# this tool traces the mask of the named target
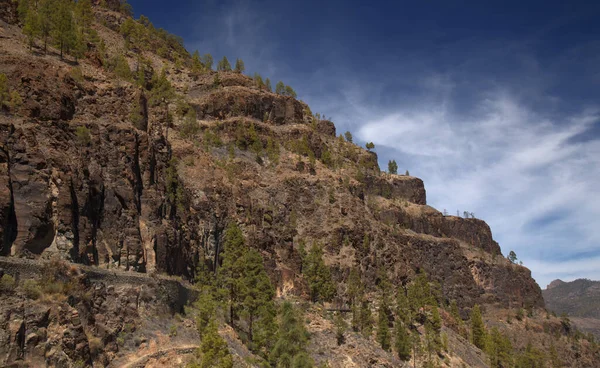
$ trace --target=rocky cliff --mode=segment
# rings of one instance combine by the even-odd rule
[[[166,60],[148,55],[154,70],[165,69],[175,88],[198,114],[201,133],[193,139],[183,139],[176,133],[183,121],[175,121],[168,139],[160,124],[162,109],[151,107],[145,131],[134,127],[129,117],[131,108],[140,97],[136,88],[128,82],[115,81],[110,74],[84,61],[80,67],[85,78],[75,81],[71,66],[50,56],[30,57],[14,27],[7,25],[3,30],[9,51],[0,56],[0,69],[7,75],[10,88],[19,92],[25,102],[16,115],[0,117],[0,134],[2,173],[2,255],[43,259],[55,254],[73,262],[142,272],[157,271],[192,278],[200,255],[217,254],[226,222],[237,221],[273,266],[272,274],[282,288],[292,282],[294,293],[302,293],[296,251],[299,240],[323,242],[338,282],[343,282],[351,265],[357,262],[368,276],[381,266],[388,267],[395,282],[406,282],[421,267],[442,284],[446,299],[458,299],[465,308],[484,300],[507,304],[544,306],[540,291],[526,269],[505,262],[487,224],[481,220],[446,216],[426,205],[425,184],[418,178],[380,173],[376,155],[335,137],[335,128],[330,122],[315,121],[305,103],[257,88],[253,80],[238,73],[219,73],[220,86],[214,87],[214,72],[196,77]],[[278,162],[264,154],[270,141],[277,142]],[[262,163],[255,160],[250,144],[258,145],[263,154]],[[99,33],[111,35],[111,25],[97,25]],[[367,249],[363,246],[365,237],[370,240]]]
[[[343,305],[347,298],[347,281],[351,268],[358,267],[370,289],[377,283],[377,271],[384,269],[395,286],[406,285],[422,270],[440,284],[445,305],[455,299],[464,317],[476,303],[495,308],[544,308],[542,295],[529,270],[504,259],[488,225],[483,220],[446,216],[427,204],[425,185],[419,178],[380,172],[376,155],[338,137],[333,122],[317,119],[304,102],[259,88],[253,79],[239,73],[207,71],[199,75],[191,70],[189,57],[182,65],[148,51],[141,52],[151,71],[164,70],[179,98],[166,106],[150,104],[147,92],[131,82],[116,78],[101,61],[122,53],[133,70],[137,67],[138,55],[125,48],[123,37],[116,33],[125,16],[97,8],[95,30],[109,46],[103,58],[94,53],[77,64],[60,60],[53,50],[48,54],[29,52],[11,9],[0,11],[0,33],[3,50],[0,54],[0,71],[7,76],[10,91],[17,91],[25,103],[13,112],[0,112],[0,255],[35,260],[55,259],[112,270],[177,275],[193,281],[198,265],[219,263],[225,228],[230,221],[239,224],[252,247],[260,251],[279,297],[306,297],[307,286],[301,271],[300,244],[321,243],[338,290],[337,304]],[[37,337],[58,318],[93,312],[87,307],[58,304],[55,309],[41,309],[28,318]],[[101,283],[91,305],[114,305],[108,313],[118,313],[133,302],[128,289],[116,294]],[[61,350],[72,360],[91,361],[76,321],[72,324],[73,345]],[[10,356],[27,350],[15,347],[20,327],[10,315],[3,322],[9,324]],[[105,333],[95,323],[90,325],[109,347],[126,323],[120,320],[120,325]],[[186,113],[195,111],[197,130],[186,134]],[[14,314],[30,313],[15,304],[6,307]],[[134,106],[141,108],[142,123],[133,121]],[[116,356],[109,354],[102,361],[107,362]],[[45,357],[56,364],[61,359]],[[137,306],[131,313],[140,316]]]

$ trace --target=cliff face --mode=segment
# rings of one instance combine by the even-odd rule
[[[347,281],[351,268],[359,268],[368,290],[375,290],[379,270],[385,270],[395,286],[410,283],[421,270],[440,284],[444,302],[456,301],[465,317],[475,303],[502,308],[544,307],[541,291],[526,268],[512,264],[503,257],[488,225],[483,220],[446,216],[427,205],[425,185],[419,178],[381,173],[376,155],[338,137],[333,122],[316,118],[305,103],[258,88],[252,79],[239,73],[207,71],[200,75],[147,51],[143,53],[153,71],[164,70],[180,100],[167,105],[174,120],[166,125],[165,106],[150,106],[148,94],[128,81],[119,80],[102,66],[102,59],[92,55],[75,67],[52,53],[32,55],[25,46],[25,39],[18,28],[2,22],[0,32],[3,51],[0,55],[0,71],[8,76],[9,90],[18,92],[25,103],[14,112],[0,111],[0,255],[35,260],[59,258],[74,263],[134,274],[164,273],[192,280],[199,264],[218,265],[227,223],[238,222],[250,246],[260,251],[279,296],[306,296],[307,286],[301,271],[300,244],[322,243],[336,286],[339,306],[347,302]],[[70,325],[63,352],[72,360],[111,362],[119,348],[115,341],[126,325],[142,320],[144,313],[158,313],[159,301],[147,300],[149,312],[140,304],[141,290],[131,285],[115,291],[81,276],[85,291],[94,295],[68,302],[62,301],[32,312],[25,323],[10,325],[15,314],[7,314],[0,324],[13,326],[0,338],[9,342],[1,352],[14,357],[27,349],[32,356],[48,326]],[[137,64],[137,54],[124,48],[122,37],[114,32],[124,17],[104,9],[95,15],[103,22],[94,26],[109,46],[107,59],[122,52],[133,69]],[[108,348],[108,356],[94,358],[80,324],[101,338]],[[180,110],[187,108],[197,112],[197,132],[181,135],[186,122]],[[21,326],[39,336],[24,348],[19,339]],[[20,314],[19,293],[11,294],[7,308]],[[14,24],[13,11],[0,8],[0,18]],[[380,351],[362,356],[364,364],[387,353]],[[132,114],[139,104],[143,121],[133,125]],[[46,360],[58,364],[65,356],[59,354]],[[105,317],[109,313],[119,316],[117,322]],[[65,313],[72,317],[61,321]]]
[[[539,289],[524,267],[511,266],[505,261],[485,221],[443,215],[427,205],[424,184],[419,178],[379,173],[376,155],[336,138],[335,126],[330,121],[314,121],[305,103],[258,89],[250,78],[237,73],[219,73],[220,85],[214,85],[214,72],[194,77],[160,60],[153,60],[154,71],[166,66],[168,77],[201,119],[199,145],[188,139],[181,139],[177,132],[180,123],[177,119],[167,140],[161,120],[163,108],[150,108],[144,131],[133,127],[128,116],[135,101],[147,102],[130,83],[111,81],[112,77],[93,65],[83,65],[84,80],[74,81],[69,66],[53,58],[30,58],[22,48],[0,57],[0,65],[14,88],[25,100],[18,117],[2,116],[0,123],[1,163],[0,219],[2,223],[2,255],[45,259],[55,254],[74,262],[142,272],[156,271],[193,277],[199,259],[212,263],[218,259],[223,230],[229,220],[240,223],[254,246],[262,250],[281,293],[302,294],[306,290],[299,270],[298,242],[323,242],[337,281],[343,284],[351,266],[357,264],[372,283],[377,269],[384,266],[396,282],[407,282],[421,268],[442,284],[445,298],[458,300],[464,308],[483,301],[512,305],[544,305]],[[259,139],[263,157],[260,163],[239,140]],[[264,154],[271,139],[279,150],[277,160]],[[307,152],[317,157],[311,165]],[[247,136],[252,129],[257,138]]]

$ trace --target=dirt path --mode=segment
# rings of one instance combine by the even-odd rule
[[[161,349],[157,351],[150,352],[141,356],[137,356],[135,353],[116,360],[111,363],[108,367],[121,368],[144,368],[150,359],[155,359],[174,354],[177,355],[184,355],[193,353],[198,347],[198,345],[182,345],[178,346],[174,346],[169,348]],[[173,367],[175,365],[169,365],[169,367]]]

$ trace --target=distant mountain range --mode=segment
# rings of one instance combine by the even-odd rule
[[[569,282],[565,282],[561,280],[553,280],[542,293],[545,300],[547,309],[554,311],[557,315],[566,314],[575,325],[579,329],[586,332],[591,332],[600,338],[600,281],[594,281],[586,279],[579,279]]]
[[[561,280],[556,280],[550,283],[544,291],[543,289],[543,294],[547,308],[560,315],[564,313],[571,317],[600,318],[600,281],[594,281],[586,279],[579,279],[569,282],[565,282]]]

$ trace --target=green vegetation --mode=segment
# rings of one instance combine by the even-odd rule
[[[395,327],[395,334],[394,347],[397,353],[399,358],[404,361],[408,361],[410,359],[411,345],[410,336],[406,330],[405,326],[402,322],[398,321]]]
[[[276,93],[280,95],[287,96],[295,98],[297,98],[297,95],[293,88],[288,85],[286,85],[281,81],[280,81],[276,84],[275,93]]]
[[[517,256],[515,252],[511,250],[509,253],[508,257],[507,255],[508,260],[512,263],[516,263],[517,259]]]
[[[383,350],[389,351],[391,347],[391,334],[389,326],[390,324],[391,311],[390,304],[390,296],[392,287],[385,270],[379,268],[378,273],[378,288],[380,292],[380,298],[378,312],[377,334],[376,335],[377,340]]]
[[[199,132],[200,128],[199,123],[198,125],[196,113],[194,109],[189,109],[185,115],[179,131],[181,137],[186,138],[192,138],[196,137]]]
[[[374,143],[373,142],[370,142],[366,143],[366,149],[369,151],[373,150],[375,147]]]
[[[485,345],[485,351],[490,361],[490,367],[495,368],[510,367],[513,363],[513,348],[511,342],[506,336],[502,335],[496,327],[493,327],[487,335]]]
[[[344,137],[347,142],[352,143],[353,143],[353,137],[351,133],[352,132],[347,131],[344,133]]]
[[[479,305],[476,304],[473,308],[471,315],[471,325],[472,343],[476,346],[481,349],[485,348],[486,333]]]
[[[91,137],[90,132],[88,128],[84,126],[78,126],[76,129],[75,134],[77,138],[77,140],[81,145],[86,146],[90,144],[91,142]]]
[[[10,94],[9,93],[8,80],[5,74],[1,73],[0,74],[0,108],[1,108],[8,105],[9,99]]]
[[[15,289],[16,283],[14,279],[11,275],[5,274],[0,279],[0,292],[2,293],[6,293],[11,292]]]
[[[323,248],[317,243],[314,241],[307,255],[303,259],[302,272],[309,286],[311,300],[314,302],[323,301],[330,301],[335,295],[336,290],[331,278],[330,270],[325,264],[323,258]]]
[[[199,351],[199,355],[201,356],[201,360],[199,364],[193,363],[188,368],[233,368],[233,359],[228,349],[226,341],[218,334],[217,324],[213,318],[206,327],[202,336],[202,342]]]
[[[237,321],[241,319],[247,327],[244,331],[247,337],[247,343],[252,350],[266,354],[270,347],[271,337],[275,331],[274,319],[275,315],[275,307],[272,299],[275,293],[264,268],[262,257],[257,251],[246,247],[244,237],[240,229],[235,222],[231,222],[225,234],[224,251],[222,257],[223,261],[219,273],[221,288],[221,294],[229,309],[229,322],[234,328],[238,327]]]
[[[115,74],[118,78],[128,82],[132,79],[132,75],[131,70],[127,61],[122,54],[117,54],[111,62],[109,67]]]
[[[297,368],[312,367],[313,363],[306,350],[309,336],[302,322],[302,317],[290,302],[285,302],[282,307],[281,318],[277,335],[278,338],[274,346],[269,359],[273,367]]]
[[[206,68],[208,70],[212,70],[213,64],[213,58],[211,54],[208,53],[202,56],[202,63],[205,69]]]
[[[398,171],[398,166],[395,160],[390,160],[388,163],[388,173],[392,174],[397,175]]]
[[[346,322],[341,312],[337,312],[335,317],[334,320],[334,324],[336,328],[336,336],[337,344],[340,345],[344,344],[345,340],[345,334],[348,327]]]
[[[23,103],[22,99],[20,95],[16,90],[10,91],[8,84],[8,80],[5,74],[0,73],[0,110],[7,108],[11,112],[14,114],[18,112]]]
[[[183,44],[183,39],[166,31],[162,28],[156,29],[147,17],[141,15],[139,19],[136,21],[129,17],[121,24],[120,33],[124,38],[126,48],[138,54],[142,51],[152,51],[156,53],[160,56],[176,63],[182,59],[187,60],[189,55]]]
[[[245,71],[245,67],[244,63],[242,59],[238,58],[236,61],[235,67],[234,71],[238,73],[242,73]]]
[[[47,46],[49,39],[59,48],[61,60],[65,52],[77,58],[82,57],[88,50],[88,44],[97,44],[99,40],[97,33],[92,27],[93,19],[93,12],[90,0],[83,0],[75,2],[71,0],[19,0],[18,9],[19,18],[23,24],[23,33],[27,36],[30,49],[35,46],[35,40],[39,38],[44,42],[44,52],[47,52]]]
[[[232,69],[230,64],[226,56],[224,56],[223,59],[218,62],[217,69],[219,71],[231,71]]]

